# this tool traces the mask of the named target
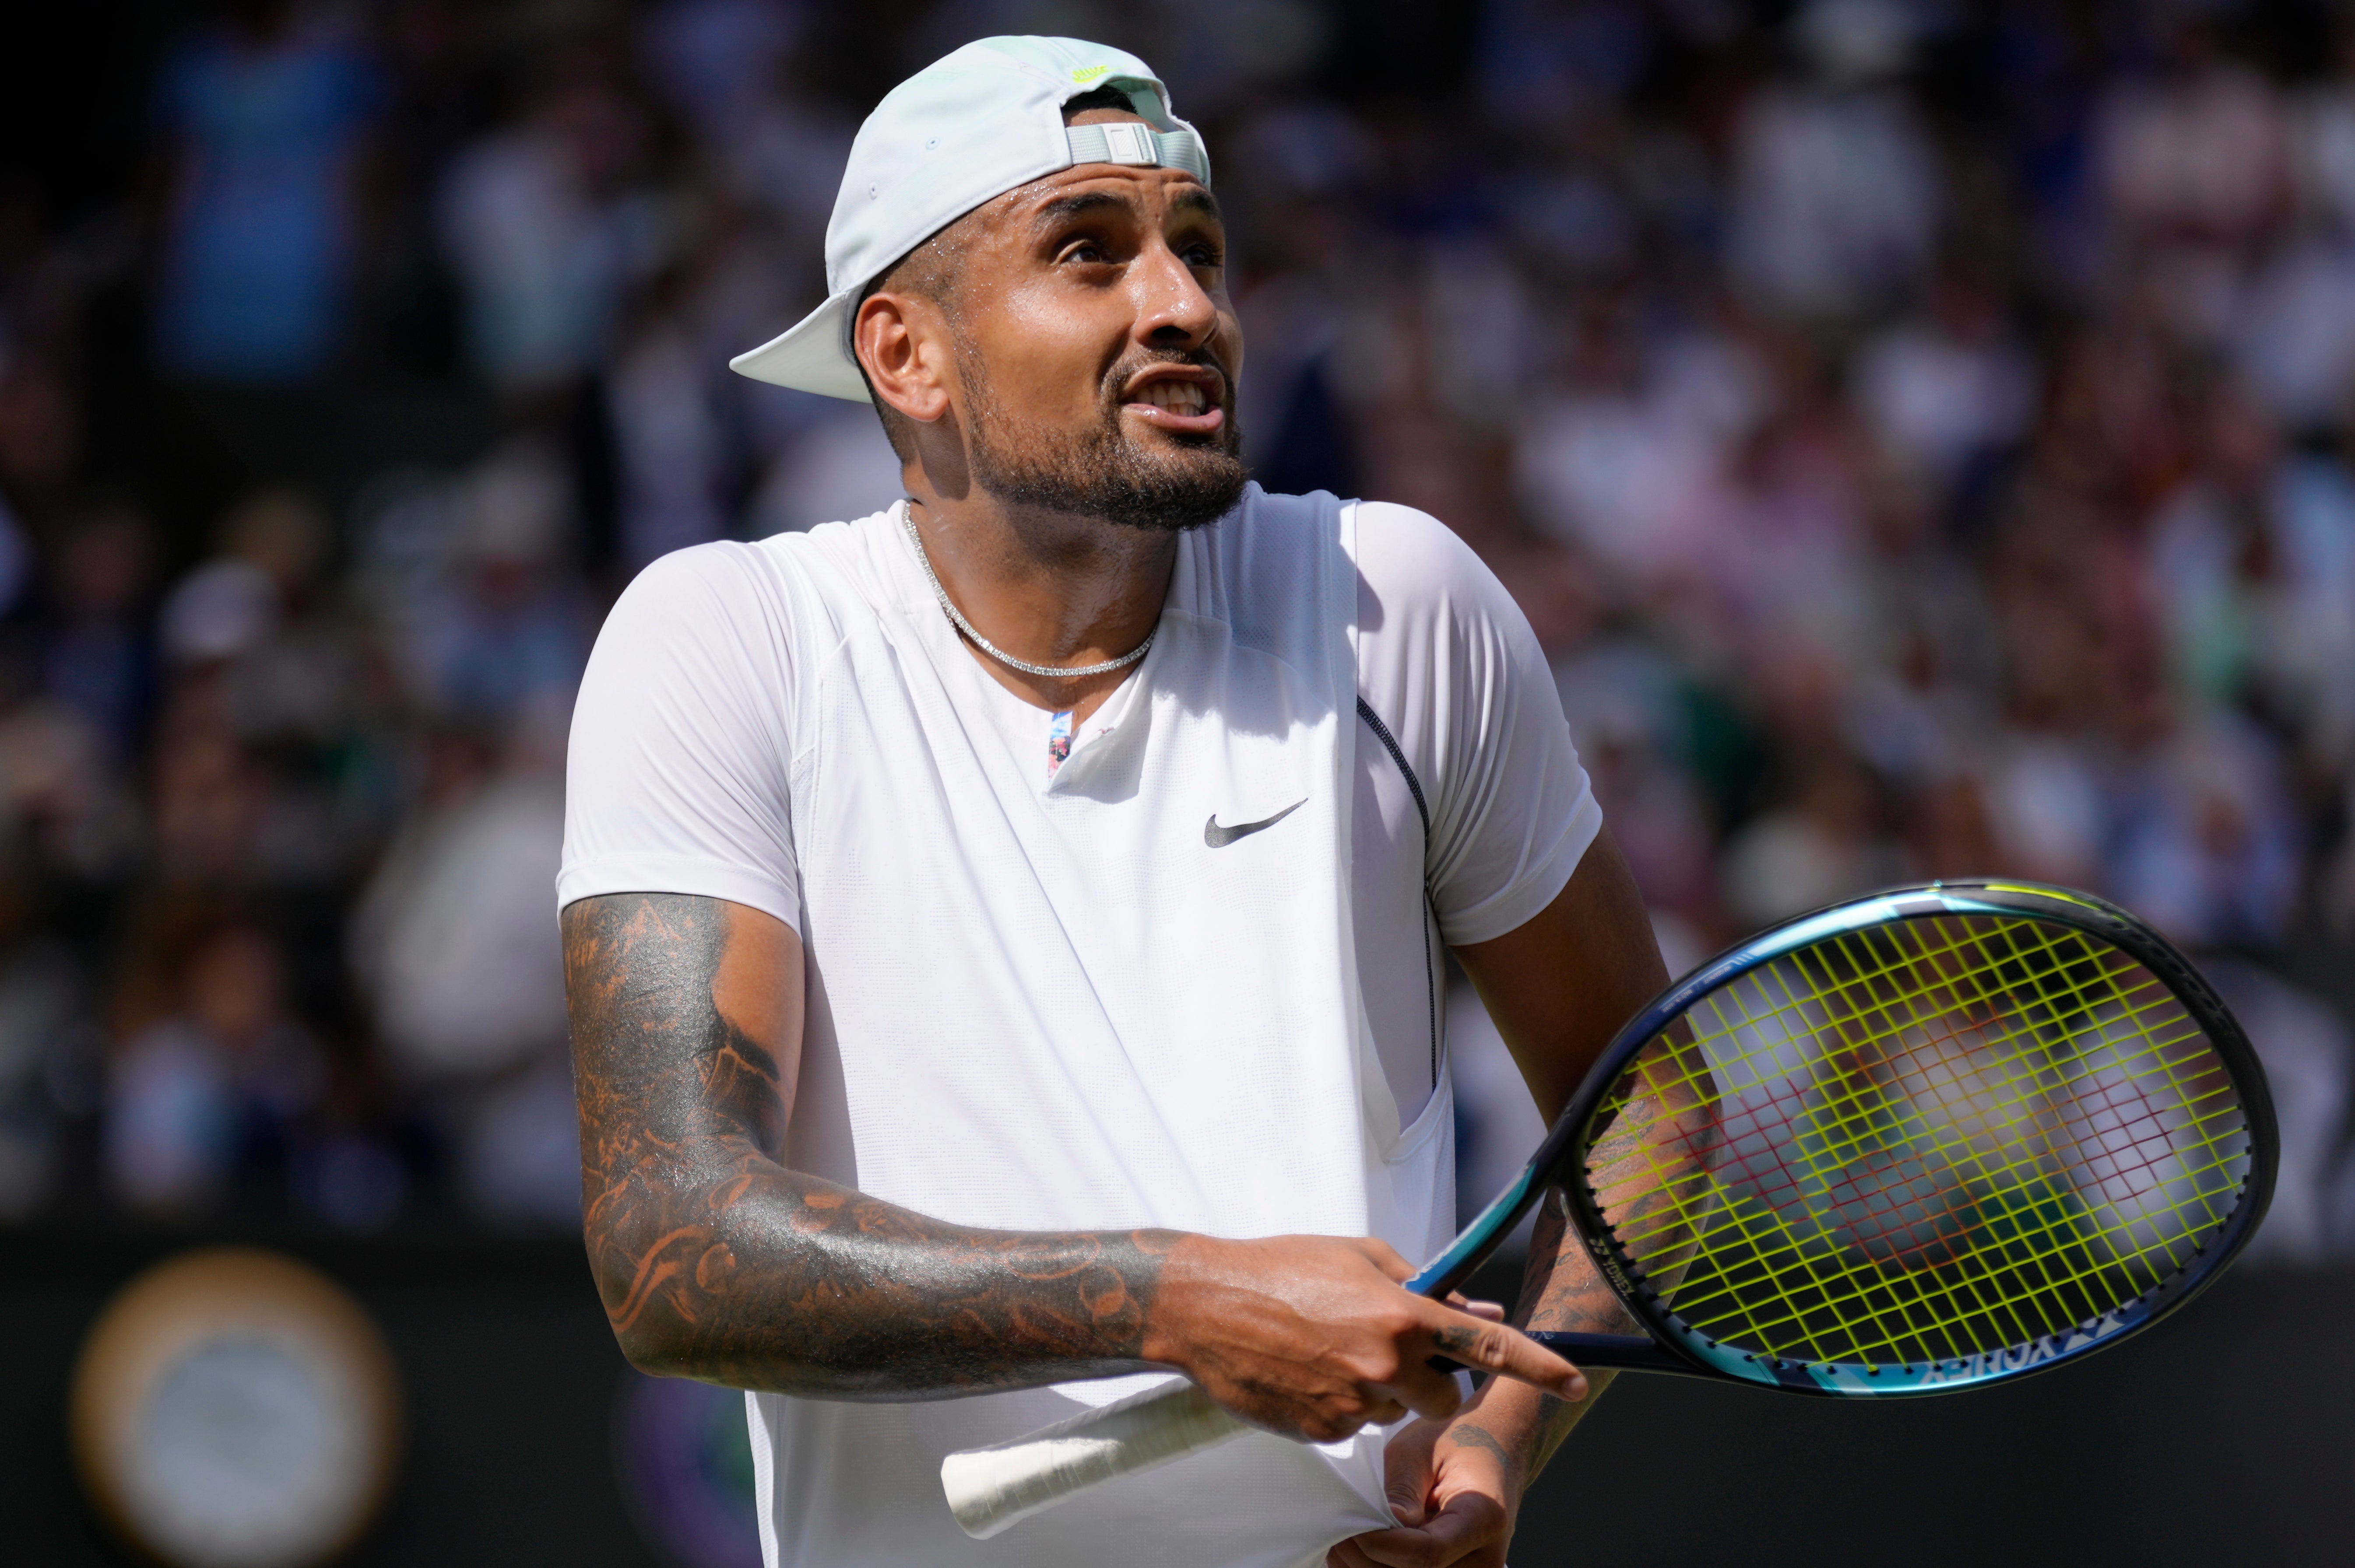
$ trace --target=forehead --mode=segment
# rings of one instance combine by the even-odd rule
[[[1183,215],[1218,222],[1221,217],[1215,197],[1189,171],[1150,165],[1134,167],[1092,164],[1057,171],[1008,191],[981,208],[987,227],[1018,242],[1029,238],[1034,230],[1088,213],[1116,217],[1123,209],[1138,220],[1160,221]]]

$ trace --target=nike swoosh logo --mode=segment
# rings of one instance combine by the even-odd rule
[[[1305,799],[1272,816],[1257,822],[1224,827],[1218,825],[1214,812],[1207,820],[1204,834],[1205,842],[1211,849],[1223,848],[1251,835],[1273,826],[1306,803]]]

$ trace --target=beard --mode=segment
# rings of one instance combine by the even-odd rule
[[[1241,458],[1241,435],[1231,407],[1220,430],[1206,435],[1172,435],[1174,450],[1150,451],[1133,440],[1123,423],[1119,389],[1147,363],[1198,363],[1191,357],[1153,356],[1143,362],[1126,361],[1106,379],[1101,422],[1080,432],[1049,426],[1017,414],[996,397],[977,353],[964,356],[971,428],[968,455],[974,483],[1002,503],[1060,514],[1094,517],[1126,528],[1181,533],[1211,523],[1230,511],[1240,499],[1249,474]]]

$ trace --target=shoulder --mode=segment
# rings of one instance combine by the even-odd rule
[[[773,622],[804,613],[841,589],[846,569],[855,572],[861,551],[856,536],[860,525],[832,524],[805,533],[783,533],[752,542],[716,541],[686,548],[658,558],[642,570],[623,592],[613,613],[668,618],[720,616],[722,623]]]
[[[684,549],[659,558],[639,572],[616,602],[598,639],[601,659],[664,650],[675,656],[727,656],[766,667],[778,663],[815,674],[858,625],[870,624],[894,597],[886,555],[893,541],[884,514],[850,523],[827,524],[805,532],[781,533],[754,542],[718,541]]]
[[[776,596],[778,564],[764,546],[730,541],[717,541],[683,549],[657,558],[639,571],[616,602],[612,620],[693,620],[717,613],[730,619],[746,614],[758,615]]]
[[[1493,760],[1524,707],[1558,723],[1561,713],[1543,650],[1517,602],[1476,553],[1439,519],[1414,507],[1365,501],[1352,507],[1354,527],[1345,529],[1358,573],[1356,655],[1359,695],[1396,732],[1417,770],[1444,795],[1485,758]]]
[[[1359,580],[1359,621],[1363,632],[1450,625],[1464,629],[1487,628],[1514,639],[1529,635],[1527,621],[1512,596],[1476,553],[1439,518],[1415,508],[1388,502],[1360,501],[1349,507],[1353,525],[1343,532]]]
[[[591,675],[662,663],[763,665],[781,656],[790,661],[798,646],[825,635],[823,623],[807,612],[792,561],[767,545],[721,541],[676,550],[649,563],[625,588],[604,620],[591,660]]]
[[[1349,509],[1355,525],[1346,535],[1361,573],[1375,571],[1405,586],[1410,580],[1432,579],[1438,588],[1477,589],[1495,582],[1493,575],[1457,534],[1438,517],[1413,507],[1389,502],[1366,500],[1353,503]]]
[[[1337,546],[1360,580],[1389,603],[1457,601],[1475,605],[1512,603],[1484,563],[1444,522],[1415,508],[1387,502],[1337,499],[1326,492],[1296,495],[1266,492],[1252,483],[1233,512],[1199,534],[1209,562],[1226,591],[1266,594],[1276,585],[1299,579],[1320,554]]]

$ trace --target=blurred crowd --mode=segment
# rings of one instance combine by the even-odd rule
[[[2264,1051],[2281,1099],[2287,1170],[2264,1246],[2294,1260],[2355,1253],[2355,1168],[2344,1157],[2355,873],[2355,17],[2307,3],[1412,0],[240,0],[186,11],[145,56],[138,157],[69,190],[20,150],[0,166],[0,1212],[259,1213],[362,1229],[422,1214],[566,1225],[578,1198],[552,895],[570,698],[603,608],[639,566],[673,548],[867,514],[899,492],[872,411],[733,379],[724,366],[822,296],[822,235],[851,133],[882,90],[968,37],[1015,30],[1101,37],[1154,60],[1210,144],[1250,347],[1241,421],[1262,483],[1408,502],[1446,519],[1492,563],[1537,627],[1600,795],[1678,969],[1743,931],[1850,891],[1908,878],[2005,872],[2104,891],[2198,950]],[[1469,1158],[1524,1136],[1460,1007]]]

